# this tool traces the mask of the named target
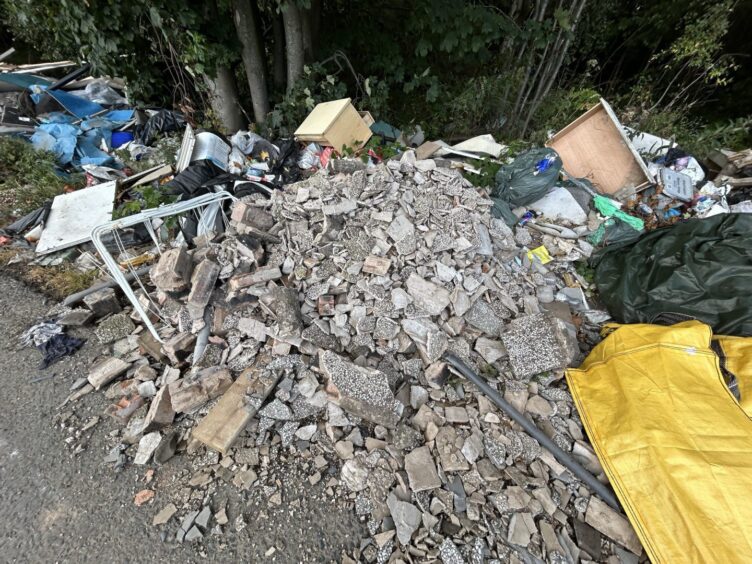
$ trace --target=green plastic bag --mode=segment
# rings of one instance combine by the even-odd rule
[[[645,234],[636,242],[611,244],[593,255],[591,265],[595,267],[595,280],[601,299],[614,319],[621,323],[651,323],[662,314],[677,314],[697,319],[711,326],[715,333],[725,335],[752,336],[752,214],[723,214],[703,219],[691,219]]]
[[[539,148],[530,150],[520,155],[510,164],[502,167],[496,174],[496,186],[491,192],[490,196],[494,203],[491,211],[493,216],[502,219],[510,226],[516,224],[517,219],[511,211],[513,207],[526,206],[540,199],[556,184],[563,163],[557,152],[549,148]]]

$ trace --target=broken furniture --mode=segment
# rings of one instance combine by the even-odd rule
[[[367,143],[372,134],[371,130],[368,125],[353,106],[350,98],[343,99],[318,104],[294,133],[296,139],[303,142],[313,142],[326,146],[331,146],[338,152],[342,152],[343,148],[360,149]]]
[[[599,103],[554,135],[545,145],[556,150],[561,158],[564,168],[575,178],[587,178],[601,193],[618,197],[636,192],[650,184],[653,180],[643,160],[633,147],[609,104],[602,97]]]
[[[111,234],[120,247],[118,230],[138,224],[143,222],[161,256],[160,242],[152,224],[153,220],[194,212],[198,218],[199,228],[199,234],[203,231],[208,231],[213,223],[207,216],[218,214],[221,210],[221,204],[226,200],[236,201],[235,197],[228,192],[222,191],[203,195],[187,201],[163,206],[149,210],[97,226],[91,231],[91,238],[94,245],[113,278],[121,289],[145,324],[152,335],[159,342],[163,341],[121,270],[119,264],[108,250],[104,242],[104,238]],[[146,293],[143,284],[129,263],[128,268],[142,290]],[[150,300],[152,307],[159,311],[158,307]]]

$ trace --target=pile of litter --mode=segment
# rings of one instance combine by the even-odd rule
[[[449,351],[465,361],[560,446],[598,476],[602,473],[562,380],[563,368],[580,355],[575,327],[567,302],[554,300],[572,269],[565,260],[548,269],[526,255],[534,236],[521,226],[514,232],[489,213],[492,204],[458,174],[407,152],[401,160],[350,175],[314,176],[271,195],[254,194],[234,203],[228,231],[196,240],[195,250],[180,246],[163,249],[140,298],[163,343],[120,308],[111,289],[87,297],[87,307],[62,314],[63,322],[88,313],[101,317],[96,333],[102,343],[113,343],[113,354],[96,365],[70,401],[99,388],[116,401],[107,411],[123,428],[114,459],[118,464],[164,462],[176,451],[203,452],[202,445],[223,455],[218,464],[200,471],[204,485],[230,470],[238,487],[251,488],[258,478],[249,454],[272,442],[288,454],[307,453],[323,462],[309,480],[316,484],[330,465],[338,469],[336,489],[364,519],[371,535],[351,557],[378,563],[397,557],[414,561],[437,558],[447,562],[541,558],[551,560],[601,559],[612,553],[633,562],[642,549],[627,520],[596,497],[479,391],[452,371],[442,357]],[[191,521],[171,532],[179,542],[203,536]],[[196,518],[203,509],[193,499],[175,512]]]

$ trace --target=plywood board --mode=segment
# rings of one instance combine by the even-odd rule
[[[622,129],[605,100],[602,101],[556,134],[546,145],[558,151],[567,174],[579,178],[587,178],[602,193],[612,195],[642,188],[652,181],[644,163],[631,146]]]
[[[96,227],[104,223],[111,221],[114,203],[117,181],[112,181],[57,196],[53,201],[50,213],[36,248],[37,254],[46,254],[74,246],[91,240],[91,231]]]

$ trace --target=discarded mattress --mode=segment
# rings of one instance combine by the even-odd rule
[[[675,314],[696,319],[709,324],[717,334],[752,336],[752,294],[749,289],[752,278],[752,214],[724,214],[702,219],[692,219],[648,233],[635,242],[610,245],[594,255],[591,262],[595,267],[595,280],[601,299],[614,319],[621,323],[655,322],[661,314]]]
[[[601,463],[639,538],[653,563],[710,562],[752,562],[752,422],[730,391],[721,369],[723,361],[711,347],[712,332],[709,326],[696,321],[688,321],[670,327],[644,324],[620,326],[593,350],[580,368],[567,370],[567,380],[581,418]],[[750,374],[727,375],[747,384],[741,387],[744,403]],[[741,339],[747,352],[752,350],[752,339]],[[724,337],[718,337],[721,348],[730,342]],[[731,345],[737,353],[740,349],[738,341]]]

